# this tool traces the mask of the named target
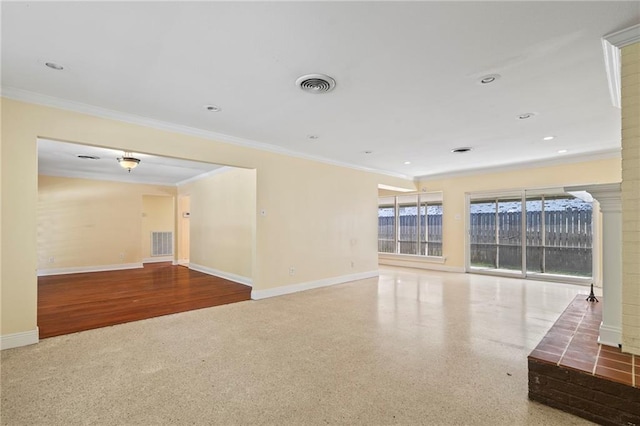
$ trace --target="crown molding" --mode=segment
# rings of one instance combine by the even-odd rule
[[[518,170],[532,168],[536,168],[592,161],[616,158],[621,158],[621,150],[618,148],[599,151],[558,158],[538,160],[525,162],[513,163],[505,165],[471,169],[427,175],[423,175],[415,178],[416,181],[427,181],[461,177],[482,174]]]
[[[621,69],[620,52],[623,47],[640,41],[640,23],[631,27],[606,35],[602,39],[602,43],[605,66],[611,100],[614,107],[621,108]]]
[[[24,102],[47,106],[89,115],[99,117],[186,135],[193,136],[224,143],[297,158],[309,160],[350,169],[412,180],[413,176],[400,173],[376,169],[330,159],[323,157],[306,154],[265,143],[201,129],[163,121],[142,116],[122,112],[73,101],[54,97],[13,87],[1,87],[1,93],[2,97]]]
[[[620,49],[603,38],[602,43],[603,52],[609,90],[610,98],[613,106],[617,108],[621,108],[621,72]]]
[[[603,39],[620,49],[626,46],[640,41],[640,23],[627,28],[605,35]]]

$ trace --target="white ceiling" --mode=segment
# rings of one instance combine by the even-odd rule
[[[141,160],[138,166],[130,172],[120,166],[116,158],[123,157],[123,151],[99,147],[55,141],[46,139],[38,139],[38,168],[39,174],[54,176],[73,177],[91,179],[164,185],[176,185],[182,182],[196,178],[223,167],[219,165],[151,155],[139,153],[130,153],[130,155]],[[78,155],[97,157],[97,159],[81,159]]]
[[[609,153],[620,148],[620,110],[611,105],[600,37],[640,22],[640,2],[598,2],[15,2],[2,2],[2,87],[4,96],[37,100],[41,94],[58,99],[58,104],[77,108],[79,103],[210,132],[212,137],[243,144],[257,144],[273,149],[396,174],[421,176],[588,154]],[[310,73],[327,73],[338,82],[334,92],[318,95],[304,93],[294,85],[298,76]],[[479,85],[479,77],[496,73],[503,76],[493,84]],[[451,154],[450,149],[471,145],[473,152],[462,155]],[[46,61],[61,64],[65,70],[56,71],[43,66]],[[207,112],[202,106],[215,103],[222,112]],[[529,112],[537,114],[529,120],[518,120],[517,115]],[[542,141],[548,135],[556,136],[553,141]]]

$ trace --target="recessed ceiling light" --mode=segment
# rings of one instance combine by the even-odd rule
[[[50,68],[56,70],[63,70],[64,68],[63,66],[56,63],[50,62],[46,62],[45,65]]]
[[[409,161],[405,161],[404,163],[405,165],[409,165],[412,163]]]
[[[371,154],[374,152],[369,150],[368,150],[363,152],[365,153],[363,154],[368,154],[366,155]]]
[[[499,74],[490,74],[492,75],[487,75],[481,78],[479,81],[482,84],[489,84],[494,82],[501,77]]]
[[[216,112],[220,112],[221,110],[221,108],[215,105],[205,105],[204,107],[207,111]]]
[[[98,160],[101,158],[97,156],[88,155],[84,155],[80,154],[76,156],[78,157],[77,158],[83,159],[94,160]]]
[[[562,154],[566,153],[569,151],[565,149],[560,149],[562,150],[558,150],[557,153]]]
[[[466,153],[471,151],[473,149],[470,147],[459,147],[461,148],[456,148],[451,150],[452,153]]]
[[[517,119],[523,120],[528,119],[536,115],[534,114],[536,113],[525,113],[518,115]]]
[[[317,135],[308,135],[308,139],[312,140],[316,140],[320,137]]]
[[[547,136],[543,138],[543,140],[547,141],[555,139],[554,138],[554,136]]]

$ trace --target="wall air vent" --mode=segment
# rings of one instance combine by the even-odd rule
[[[333,78],[323,74],[309,74],[299,77],[296,81],[296,85],[306,92],[316,94],[325,93],[329,92],[334,89],[336,83]]]
[[[164,256],[173,255],[173,232],[165,232],[151,231],[151,256]]]

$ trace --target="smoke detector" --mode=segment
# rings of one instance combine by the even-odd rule
[[[325,93],[329,92],[334,89],[336,83],[333,78],[323,74],[309,74],[299,77],[296,81],[296,85],[306,92],[316,94]]]

